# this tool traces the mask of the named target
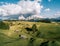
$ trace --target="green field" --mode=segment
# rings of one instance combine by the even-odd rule
[[[21,21],[11,21],[13,22],[4,21],[4,23],[9,25],[9,29],[1,29],[0,27],[0,46],[30,46],[28,45],[33,46],[40,46],[41,43],[47,41],[49,41],[48,46],[60,46],[60,24],[58,23],[48,23],[34,22],[29,22],[25,21],[27,22]],[[38,31],[34,33],[30,32],[29,34],[28,32],[25,28],[27,27],[30,28],[34,25],[32,24],[36,24]],[[33,37],[35,39],[33,43],[30,43],[30,38]],[[19,35],[23,35],[27,37],[27,39],[25,38],[20,38]],[[37,33],[39,33],[39,36],[36,36]],[[53,43],[52,45],[52,41],[56,41]],[[19,31],[14,31],[17,30]],[[29,45],[32,44],[34,45]],[[1,25],[1,27],[2,27],[2,26]],[[3,27],[4,27],[4,26],[3,25]]]

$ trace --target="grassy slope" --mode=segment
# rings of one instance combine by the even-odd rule
[[[58,37],[60,36],[60,25],[55,23],[55,24],[50,23],[52,24],[49,23],[45,23],[35,22],[37,23],[33,22],[22,22],[16,21],[18,22],[14,22],[12,23],[16,23],[12,26],[11,27],[9,30],[0,30],[0,46],[27,46],[27,45],[29,41],[29,39],[28,40],[26,39],[27,40],[23,39],[19,39],[18,35],[20,34],[24,34],[25,35],[29,38],[32,37],[28,34],[27,35],[27,31],[23,28],[28,27],[30,27],[34,24],[36,24],[39,30],[44,36],[44,38],[42,39],[40,38],[36,38],[36,41],[34,42],[35,44],[35,46],[38,46],[42,41],[43,43],[45,37],[46,38],[51,38],[49,39],[53,38]],[[17,28],[19,31],[19,33],[14,32]],[[58,43],[58,40],[57,40],[56,44],[57,42],[60,46],[59,42],[60,43],[59,41]],[[19,26],[18,23],[21,23]],[[21,33],[21,31],[22,31],[22,32]]]

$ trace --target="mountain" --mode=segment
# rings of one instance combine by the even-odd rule
[[[55,18],[58,20],[60,20],[60,17]]]
[[[25,15],[24,13],[24,15],[22,14],[20,15],[12,15],[6,16],[2,16],[2,20],[20,20],[31,21],[36,21],[34,22],[39,21],[47,18],[44,17],[39,15],[35,15],[31,14],[33,15],[29,14]]]
[[[50,18],[50,21],[56,22],[60,22],[60,17],[55,17],[57,18]]]
[[[7,16],[2,16],[1,19],[4,20],[18,20],[19,15],[11,15]]]
[[[38,20],[42,18],[45,18],[39,15],[33,15],[28,17],[27,16],[26,20]]]
[[[38,15],[29,15],[31,14],[24,16],[26,15],[14,15],[4,16],[0,16],[0,21],[5,20],[19,20],[32,21],[36,22],[39,21],[44,20],[49,21],[47,20],[55,22],[60,22],[60,17],[52,18],[46,18],[42,16]]]

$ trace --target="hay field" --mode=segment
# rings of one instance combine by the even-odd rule
[[[36,35],[34,34],[31,35],[31,33],[29,35],[26,29],[24,28],[28,27],[31,28],[33,24],[36,24],[37,26],[38,31],[41,32],[41,36],[43,36],[41,38],[35,37],[33,38],[37,38],[36,39],[34,43],[34,46],[39,46],[44,40],[45,42],[45,38],[47,40],[55,40],[56,41],[54,45],[56,46],[58,45],[59,46],[60,46],[60,38],[59,40],[60,36],[60,24],[56,23],[48,23],[34,22],[29,22],[25,21],[27,22],[23,21],[14,21],[12,22],[4,21],[4,23],[8,23],[10,28],[8,30],[0,29],[0,46],[28,46],[29,42],[29,40],[32,36],[32,35]],[[19,36],[20,34],[25,35],[28,39],[19,39]],[[52,41],[50,41],[49,44],[49,46],[52,46],[50,42]],[[18,32],[15,32],[15,30],[18,30]],[[54,39],[54,38],[58,38],[59,39]],[[55,44],[56,44],[56,45],[55,45]]]

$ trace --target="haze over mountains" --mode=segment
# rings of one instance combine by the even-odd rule
[[[35,19],[46,18],[41,16],[35,15],[28,15],[30,16],[26,15],[28,16],[18,15],[13,15],[9,16],[0,16],[2,20],[26,20]]]
[[[56,22],[60,22],[60,17],[54,18],[48,18],[40,16],[35,15],[31,15],[27,17],[26,15],[25,17],[22,15],[14,15],[10,16],[4,16],[4,17],[0,16],[1,17],[3,18],[1,20],[0,18],[0,22],[2,20],[22,20],[27,21],[31,21],[35,22],[43,20],[48,20]]]

